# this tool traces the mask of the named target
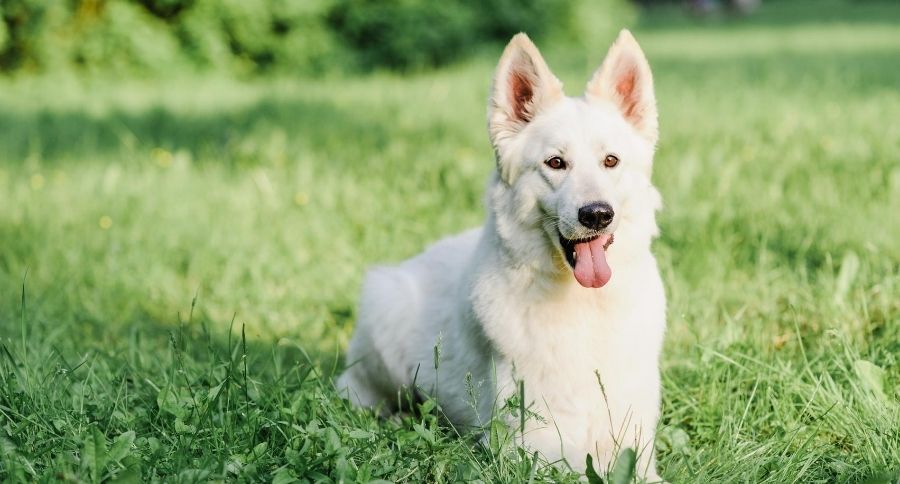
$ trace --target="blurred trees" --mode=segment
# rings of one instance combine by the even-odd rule
[[[306,72],[313,72],[322,68],[338,49],[323,17],[331,3],[325,0],[4,0],[0,4],[0,70],[52,70],[73,68],[94,71],[164,71],[189,67],[252,70],[281,66]]]
[[[571,26],[573,1],[569,0],[463,0],[443,2],[428,0],[337,0],[328,17],[329,23],[337,34],[358,52],[361,62],[366,66],[383,65],[396,68],[431,66],[443,64],[457,57],[473,46],[488,41],[505,41],[520,30],[538,38],[551,28],[565,29]]]
[[[335,70],[383,67],[405,69],[442,65],[460,57],[478,44],[506,39],[520,30],[538,37],[551,31],[569,29],[576,15],[573,5],[586,0],[463,0],[444,2],[428,0],[0,0],[0,72],[73,70],[91,72],[167,72],[174,69],[221,70],[249,73],[280,69],[309,75]]]

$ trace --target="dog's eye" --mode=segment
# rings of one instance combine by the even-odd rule
[[[561,157],[557,156],[553,156],[545,160],[545,164],[549,167],[555,170],[558,170],[566,168],[567,164]]]
[[[604,166],[608,168],[612,168],[618,165],[619,161],[620,161],[618,157],[614,155],[610,154],[605,157],[604,162]]]

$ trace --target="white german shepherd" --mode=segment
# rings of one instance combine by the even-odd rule
[[[460,427],[484,425],[492,416],[492,410],[517,393],[519,380],[524,382],[526,405],[540,416],[526,422],[524,443],[552,461],[564,460],[576,470],[584,470],[587,453],[605,470],[620,448],[633,447],[638,453],[638,473],[649,480],[658,480],[652,449],[660,402],[659,358],[665,327],[665,293],[650,246],[658,231],[654,214],[661,206],[661,197],[651,183],[652,160],[658,135],[657,111],[650,68],[633,35],[623,29],[580,98],[565,97],[561,82],[552,74],[535,45],[522,33],[512,38],[498,63],[488,107],[489,132],[498,165],[486,193],[487,217],[483,227],[438,242],[422,254],[395,266],[372,269],[364,283],[357,327],[347,354],[348,368],[336,384],[355,404],[395,411],[399,388],[411,388],[434,397],[453,424]],[[441,355],[435,368],[435,346]]]

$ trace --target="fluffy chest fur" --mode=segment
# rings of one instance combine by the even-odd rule
[[[497,267],[492,263],[485,263],[473,279],[469,294],[473,318],[480,331],[490,342],[493,357],[510,370],[497,383],[497,394],[508,394],[511,389],[503,387],[521,378],[526,384],[526,391],[547,404],[550,411],[585,412],[583,425],[592,421],[588,414],[605,410],[609,402],[619,411],[636,404],[645,385],[654,381],[665,327],[665,296],[655,261],[649,252],[620,262],[615,251],[610,250],[611,264],[620,268],[615,278],[601,291],[594,291],[566,281],[555,284],[538,283],[534,280],[545,276],[528,267]],[[601,401],[601,383],[606,390],[608,402]],[[480,254],[476,258],[493,259],[495,254]],[[659,390],[653,389],[650,397]]]

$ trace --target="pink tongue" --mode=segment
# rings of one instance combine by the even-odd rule
[[[582,286],[590,288],[599,288],[605,285],[611,277],[611,270],[607,262],[604,246],[608,241],[611,235],[603,235],[589,242],[575,244],[576,260],[574,271],[575,278]]]

